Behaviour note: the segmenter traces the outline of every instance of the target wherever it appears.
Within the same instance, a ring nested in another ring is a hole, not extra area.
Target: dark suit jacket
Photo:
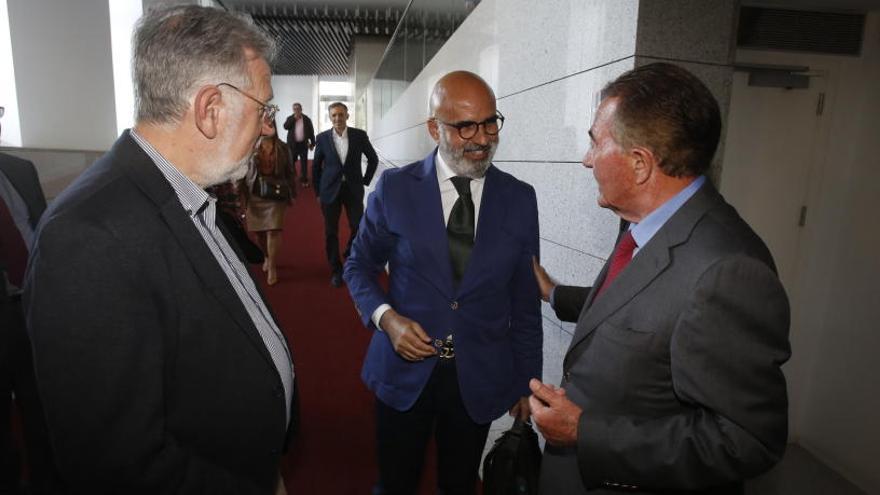
[[[539,246],[537,209],[534,188],[491,166],[485,178],[475,242],[465,274],[458,285],[454,284],[433,151],[426,159],[399,169],[387,169],[381,176],[369,202],[343,275],[366,327],[376,329],[369,318],[382,302],[390,304],[397,312],[418,322],[434,340],[454,334],[456,364],[463,403],[471,418],[478,423],[491,422],[529,392],[528,379],[542,376],[542,334],[539,293],[531,268],[531,258],[538,255]],[[376,331],[370,343],[361,376],[367,385],[383,402],[401,411],[414,405],[439,358],[409,363],[396,353],[386,333]],[[388,262],[390,269],[389,291],[385,292],[376,278]]]
[[[781,458],[787,438],[787,404],[785,380],[780,367],[789,357],[789,306],[767,247],[708,182],[676,212],[597,300],[591,289],[563,363],[563,383],[567,396],[582,408],[576,449],[547,446],[542,467],[541,494],[601,493],[617,484],[633,486],[644,492],[683,493],[702,490],[706,493],[735,493],[741,489],[741,481],[765,471]],[[608,268],[607,264],[593,287],[600,286]],[[576,293],[563,291],[562,298],[577,299]]]
[[[31,226],[35,228],[39,219],[46,207],[46,200],[35,168],[32,162],[0,152],[0,173],[4,174],[17,191],[27,205]]]
[[[259,334],[223,272],[158,168],[126,132],[116,144],[53,202],[39,225],[24,295],[27,321],[33,344],[36,370],[50,433],[63,477],[77,493],[200,494],[273,494],[287,427],[281,380]]]
[[[364,186],[369,185],[378,165],[378,158],[365,131],[356,128],[348,127],[348,152],[343,163],[336,150],[331,133],[336,131],[332,128],[318,134],[313,162],[313,176],[315,183],[319,186],[318,192],[321,203],[330,204],[336,199],[343,184],[342,176],[346,177],[344,183],[355,196],[362,201],[364,194]],[[367,158],[368,163],[365,174],[362,172],[361,163],[362,154]]]
[[[313,125],[311,119],[304,114],[302,114],[304,135],[304,141],[309,145],[315,144],[315,137]],[[289,147],[292,148],[296,142],[295,139],[295,120],[293,115],[291,115],[284,121],[283,128],[287,130],[286,141]]]

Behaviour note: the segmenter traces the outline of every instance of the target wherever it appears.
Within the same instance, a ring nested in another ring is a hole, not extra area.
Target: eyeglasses
[[[250,99],[260,105],[260,113],[262,118],[267,121],[273,121],[274,117],[279,110],[277,105],[265,103],[254,97],[246,92],[231,84],[223,82],[216,85],[219,86],[227,86]]]
[[[447,126],[457,129],[460,137],[466,140],[472,139],[477,133],[480,126],[483,126],[483,130],[485,134],[493,136],[498,134],[502,128],[505,118],[500,111],[496,111],[496,115],[481,122],[465,121],[454,123],[448,123],[434,117],[432,119]]]

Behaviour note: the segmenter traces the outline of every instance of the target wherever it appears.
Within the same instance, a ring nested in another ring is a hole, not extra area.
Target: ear
[[[215,139],[219,133],[219,127],[220,111],[222,107],[222,94],[218,87],[213,85],[208,85],[199,89],[194,98],[193,109],[195,124],[201,133],[208,139]]]
[[[440,139],[439,131],[440,131],[438,123],[436,119],[431,118],[427,120],[427,125],[428,131],[433,140],[437,143],[439,143]]]
[[[655,154],[650,149],[636,146],[630,150],[630,157],[632,161],[634,176],[637,184],[644,184],[651,178],[652,174],[659,172],[659,167],[660,163]]]

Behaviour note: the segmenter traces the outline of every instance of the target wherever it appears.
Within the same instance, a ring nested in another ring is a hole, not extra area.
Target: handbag
[[[483,461],[483,495],[534,495],[538,493],[538,483],[542,453],[539,444],[537,435],[530,423],[521,421],[518,417],[511,428],[505,432],[495,442]]]
[[[284,174],[279,172],[279,164],[280,160],[279,151],[276,142],[275,155],[275,163],[276,175],[264,176],[258,172],[253,187],[253,194],[264,199],[276,201],[289,201],[292,197],[292,193],[289,181],[284,178]]]
[[[286,201],[290,199],[291,195],[290,187],[287,181],[283,179],[279,179],[271,176],[258,175],[254,183],[254,194],[259,197],[264,199],[278,201]]]

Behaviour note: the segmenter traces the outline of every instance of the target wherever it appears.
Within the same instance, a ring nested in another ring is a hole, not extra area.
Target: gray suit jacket
[[[736,493],[742,490],[742,480],[765,471],[781,458],[787,439],[787,401],[785,380],[780,367],[790,357],[788,301],[766,246],[708,182],[647,243],[599,298],[589,291],[563,364],[563,383],[569,398],[583,408],[576,447],[560,448],[547,445],[542,466],[541,494],[613,493],[621,489],[642,493]],[[607,265],[593,286],[601,286]]]

